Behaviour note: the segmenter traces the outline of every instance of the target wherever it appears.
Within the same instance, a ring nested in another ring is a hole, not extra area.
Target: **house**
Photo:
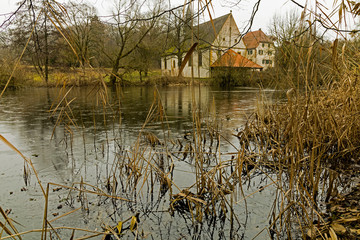
[[[198,45],[182,71],[182,76],[186,77],[205,78],[211,78],[211,69],[224,67],[243,68],[255,70],[261,70],[268,67],[273,66],[274,50],[274,45],[266,35],[261,30],[254,32],[249,32],[242,38],[238,28],[231,12],[230,13],[220,17],[193,27],[194,36],[193,37],[193,42],[198,42]],[[161,58],[161,67],[163,75],[178,76],[179,70],[179,62],[186,56],[186,51],[180,59],[176,51],[169,51]],[[187,49],[190,49],[191,44],[188,40]]]
[[[245,56],[252,61],[262,66],[266,69],[270,67],[274,67],[275,49],[275,47],[273,41],[267,36],[265,34],[260,28],[258,31],[248,32],[242,39],[246,47],[246,52]]]

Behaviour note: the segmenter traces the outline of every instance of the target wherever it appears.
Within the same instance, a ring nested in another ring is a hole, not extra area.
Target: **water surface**
[[[173,139],[182,139],[193,130],[193,119],[194,101],[197,110],[202,112],[203,119],[216,118],[223,138],[233,143],[233,147],[223,139],[221,143],[222,153],[236,151],[236,134],[256,107],[260,93],[259,89],[243,88],[235,88],[231,90],[224,90],[208,87],[204,87],[192,89],[186,86],[177,86],[156,89],[152,87],[129,87],[119,90],[107,89],[107,105],[102,100],[105,94],[89,87],[75,88],[64,97],[68,90],[39,88],[8,91],[0,100],[0,133],[26,156],[31,158],[44,186],[49,182],[70,186],[73,182],[85,181],[100,187],[104,186],[105,178],[111,171],[114,160],[120,148],[127,149],[134,145],[146,120],[154,99],[160,99],[166,113],[162,121],[154,119],[145,126],[145,131],[151,132],[160,138],[165,134],[171,135]],[[250,239],[267,226],[269,212],[263,209],[270,209],[273,199],[271,187],[250,197],[247,201],[246,210],[243,202],[239,203],[236,209],[239,221],[235,230],[229,225],[214,224],[207,220],[195,227],[191,227],[191,216],[176,213],[173,217],[168,214],[169,203],[167,198],[151,199],[145,194],[138,203],[129,205],[122,203],[116,207],[108,200],[100,198],[90,199],[90,212],[80,211],[59,221],[57,226],[74,226],[99,230],[104,223],[111,225],[132,215],[134,211],[152,212],[143,216],[142,229],[147,233],[149,238],[160,239],[199,238],[203,239],[218,238],[241,238]],[[18,227],[20,231],[32,229],[41,229],[43,216],[44,199],[34,175],[31,176],[30,185],[26,186],[22,177],[24,165],[23,159],[3,143],[0,143],[0,206],[4,209],[11,209],[10,217],[24,225]],[[49,218],[53,218],[52,213],[64,214],[72,209],[66,201],[68,191],[63,190],[51,192],[49,204]],[[193,184],[191,163],[177,160],[174,181],[179,187],[185,188]],[[267,184],[259,177],[244,189],[249,194],[257,190],[259,186]],[[269,99],[273,98],[274,91],[262,91]],[[30,234],[24,239],[38,239],[39,234]],[[259,239],[267,238],[266,231],[259,235]],[[63,98],[62,104],[55,108]],[[50,109],[56,110],[52,115]],[[113,211],[107,209],[110,205]],[[64,230],[61,234],[67,235]]]

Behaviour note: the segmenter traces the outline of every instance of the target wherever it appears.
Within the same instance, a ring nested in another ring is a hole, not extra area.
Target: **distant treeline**
[[[197,12],[190,16],[188,11],[184,11],[187,5],[168,10],[166,4],[160,1],[149,4],[139,4],[135,1],[124,1],[114,6],[113,13],[108,16],[99,16],[95,7],[87,3],[80,3],[70,2],[65,5],[47,1],[23,1],[17,11],[0,33],[0,81],[4,82],[9,76],[18,58],[21,57],[21,64],[29,66],[47,83],[49,79],[49,72],[54,68],[70,69],[79,68],[84,70],[89,67],[108,69],[109,81],[113,83],[123,80],[125,74],[136,71],[140,76],[147,76],[150,71],[160,68],[160,57],[170,49],[181,58],[187,50],[189,38],[189,24],[201,14]],[[309,81],[315,86],[327,84],[337,79],[343,75],[342,70],[336,66],[345,58],[354,63],[348,68],[356,70],[359,59],[358,51],[359,47],[359,33],[355,32],[345,41],[326,39],[318,22],[309,16],[309,25],[305,25],[298,12],[294,11],[283,15],[274,17],[268,28],[268,33],[275,41],[276,48],[275,67],[262,76],[275,85],[287,87],[291,85],[298,87],[308,85]]]

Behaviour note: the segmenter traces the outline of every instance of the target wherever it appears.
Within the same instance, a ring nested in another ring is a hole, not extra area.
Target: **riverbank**
[[[96,85],[102,82],[110,86],[110,75],[111,71],[110,69],[90,68],[86,69],[76,68],[68,69],[70,68],[51,68],[49,72],[48,81],[46,83],[44,76],[40,75],[32,66],[20,66],[16,71],[9,83],[8,87],[11,88],[34,87],[42,87],[71,86],[87,86]],[[123,85],[133,86],[158,85],[164,86],[165,85],[186,85],[190,84],[191,80],[179,77],[167,77],[161,76],[161,70],[155,70],[150,72],[145,76],[142,74],[141,78],[138,72],[134,71],[122,74],[121,78],[117,81]],[[10,77],[10,73],[0,74],[0,86],[4,86]],[[202,84],[207,84],[207,80],[196,80],[197,83],[202,82]]]
[[[50,68],[48,79],[46,83],[44,76],[38,73],[34,67],[22,65],[23,66],[18,67],[8,85],[8,88],[12,88],[15,89],[25,87],[45,87],[68,86],[86,86],[97,85],[102,82],[108,85],[111,85],[110,80],[111,69],[99,68],[89,68],[85,69],[77,68]],[[195,78],[194,81],[190,78],[165,76],[162,76],[160,69],[151,71],[146,75],[142,74],[141,77],[138,71],[133,71],[122,73],[121,78],[118,79],[118,83],[127,86],[147,86],[156,85],[160,86],[181,85],[190,85],[193,83],[197,85],[208,85],[221,86],[218,79],[209,78],[207,79],[201,79]],[[266,87],[278,87],[278,83],[274,79],[274,74],[269,71],[265,72],[249,72],[247,79],[237,79],[237,81],[232,81],[231,87],[237,86],[246,87],[257,87],[261,86]],[[5,86],[10,76],[10,71],[2,71],[0,74],[0,87]],[[224,82],[224,79],[219,80]]]

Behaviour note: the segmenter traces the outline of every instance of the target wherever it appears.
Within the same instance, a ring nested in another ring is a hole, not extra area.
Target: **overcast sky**
[[[249,19],[253,7],[257,0],[212,0],[214,11],[211,12],[213,18],[221,16],[230,12],[230,9],[241,31]],[[275,14],[283,14],[292,9],[296,9],[300,10],[300,8],[290,0],[261,0],[258,11],[256,15],[252,27],[252,31],[261,28],[266,32],[270,21]],[[112,6],[114,5],[114,0],[72,0],[75,2],[88,2],[96,6],[99,15],[107,15],[111,13]],[[3,15],[12,12],[16,9],[16,0],[0,0],[0,25],[7,15]],[[166,5],[173,7],[184,3],[186,0],[165,0]],[[323,4],[329,8],[331,8],[334,0],[317,0],[322,4]],[[308,2],[312,4],[316,0],[296,0],[299,4],[304,5]],[[67,1],[65,0],[57,0],[62,3]],[[206,13],[204,18],[208,18]],[[353,22],[349,23],[354,26]]]

